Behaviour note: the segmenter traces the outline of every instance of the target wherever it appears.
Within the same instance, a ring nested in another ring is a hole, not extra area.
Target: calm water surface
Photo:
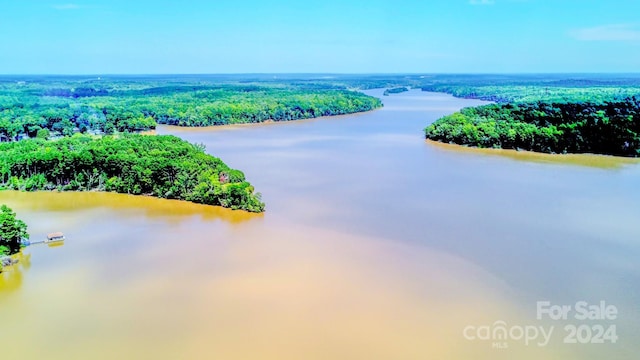
[[[385,108],[364,114],[286,123],[197,129],[162,127],[157,131],[207,145],[207,150],[245,173],[267,202],[267,213],[256,215],[180,202],[113,194],[87,193],[30,193],[0,192],[0,202],[9,204],[28,223],[32,238],[40,238],[50,231],[64,231],[68,239],[63,246],[35,246],[24,251],[20,265],[0,276],[0,350],[11,359],[600,359],[636,359],[640,349],[640,170],[638,162],[600,156],[552,156],[504,151],[479,151],[423,142],[421,128],[440,116],[481,102],[416,91],[385,97],[375,89],[369,93],[383,98]],[[534,325],[555,328],[548,346],[527,345],[521,340],[494,341],[468,340],[462,334],[467,326],[491,325],[502,320],[509,327]],[[560,305],[604,301],[618,308],[616,321],[536,320],[536,302],[545,300]],[[616,325],[619,339],[616,344],[563,344],[565,325]]]

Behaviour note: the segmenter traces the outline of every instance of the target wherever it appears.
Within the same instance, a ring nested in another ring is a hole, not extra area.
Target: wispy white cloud
[[[570,31],[569,35],[574,38],[581,41],[640,41],[640,30],[637,25],[629,24],[614,24],[610,25],[606,25],[588,28],[575,29]]]
[[[469,0],[469,4],[474,5],[493,5],[495,4],[495,0]]]
[[[81,6],[77,4],[71,3],[68,3],[64,4],[58,4],[51,6],[55,9],[60,10],[73,10],[81,8]]]

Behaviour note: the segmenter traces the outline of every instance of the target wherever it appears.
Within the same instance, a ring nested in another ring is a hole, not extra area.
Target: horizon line
[[[360,73],[356,72],[253,72],[221,73],[80,73],[76,74],[66,73],[18,73],[0,74],[0,77],[25,76],[123,76],[214,76],[268,75],[365,75],[640,75],[640,71],[636,72],[618,72],[612,71],[610,72],[604,71],[602,72],[364,72]]]

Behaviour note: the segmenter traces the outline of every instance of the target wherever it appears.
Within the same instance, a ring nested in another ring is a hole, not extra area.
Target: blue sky
[[[0,74],[257,73],[443,73],[566,72],[640,72],[640,0],[425,0],[417,1],[395,0],[289,0],[186,0],[180,1],[150,0],[0,0]]]

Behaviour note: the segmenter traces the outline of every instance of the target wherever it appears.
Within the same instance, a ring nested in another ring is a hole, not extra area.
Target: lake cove
[[[640,348],[633,336],[640,332],[640,315],[635,311],[640,294],[639,193],[640,168],[634,162],[604,167],[562,162],[543,162],[441,148],[423,141],[424,122],[482,102],[414,90],[382,97],[383,90],[366,91],[384,100],[384,108],[368,113],[285,123],[192,129],[160,126],[157,133],[176,135],[193,143],[205,143],[208,152],[223,159],[230,167],[242,169],[270,207],[265,214],[252,214],[169,200],[104,193],[0,192],[0,200],[21,215],[35,239],[55,229],[66,233],[64,246],[27,248],[19,267],[2,274],[0,285],[0,317],[6,330],[2,338],[3,355],[23,359],[113,358],[356,359],[634,359]],[[618,344],[563,344],[565,323],[536,319],[536,303],[543,300],[553,304],[600,303],[617,306]],[[501,320],[510,328],[556,326],[548,346],[541,347],[510,338],[507,344],[464,338],[464,328],[492,326]]]

